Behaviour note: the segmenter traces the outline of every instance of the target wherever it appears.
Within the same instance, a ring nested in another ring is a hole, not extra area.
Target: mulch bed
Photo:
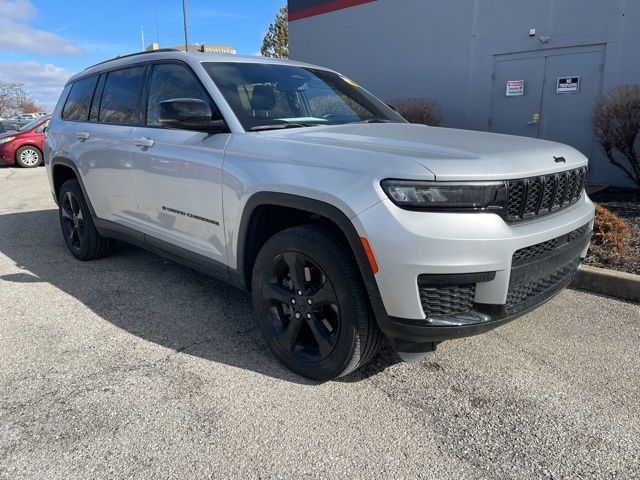
[[[627,237],[627,250],[621,253],[615,253],[601,246],[592,244],[585,262],[588,265],[622,271],[635,274],[640,274],[640,189],[609,187],[603,190],[590,195],[592,200],[622,218],[631,229]]]

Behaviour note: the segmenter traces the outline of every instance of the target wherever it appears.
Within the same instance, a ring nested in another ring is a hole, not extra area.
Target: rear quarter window
[[[84,121],[88,120],[90,107],[97,80],[97,76],[93,76],[85,79],[79,80],[73,83],[62,113],[62,118],[68,120]]]

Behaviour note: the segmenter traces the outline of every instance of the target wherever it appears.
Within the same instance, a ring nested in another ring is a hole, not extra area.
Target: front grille
[[[512,257],[512,263],[517,264],[544,255],[544,254],[573,241],[583,236],[587,231],[589,225],[588,223],[569,233],[553,239],[537,244],[517,250]]]
[[[513,256],[513,262],[515,263],[520,262],[543,255],[543,254],[556,248],[558,244],[557,239],[553,239],[528,247],[526,247],[515,252]]]
[[[438,287],[419,287],[420,298],[424,312],[427,317],[437,315],[449,315],[469,312],[472,308],[475,295],[475,284],[465,284],[463,285],[454,285]]]
[[[511,223],[545,215],[565,208],[578,201],[582,194],[586,180],[586,167],[548,175],[507,181],[507,221]]]
[[[581,227],[571,232],[570,232],[568,240],[570,242],[580,237],[586,233],[589,226],[589,224],[586,224]]]
[[[558,286],[567,283],[569,279],[578,269],[581,262],[577,259],[556,271],[534,280],[522,283],[510,285],[508,292],[505,308],[506,312],[513,312],[521,309],[526,302],[534,298],[542,295],[554,289]]]

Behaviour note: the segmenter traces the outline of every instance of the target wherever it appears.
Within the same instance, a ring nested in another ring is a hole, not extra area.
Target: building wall
[[[640,83],[640,0],[377,0],[364,2],[352,7],[333,10],[331,6],[349,6],[349,1],[313,0],[290,0],[289,7],[296,19],[289,22],[290,58],[333,68],[349,76],[383,99],[390,100],[401,97],[425,97],[437,100],[443,108],[445,126],[481,130],[491,130],[490,122],[495,55],[589,45],[604,45],[602,91],[607,91],[622,83]],[[591,170],[591,181],[598,183],[627,184],[626,180],[601,156],[599,148],[594,147]],[[536,28],[536,37],[531,38],[528,34],[530,28]],[[540,43],[540,36],[549,37],[547,43]]]

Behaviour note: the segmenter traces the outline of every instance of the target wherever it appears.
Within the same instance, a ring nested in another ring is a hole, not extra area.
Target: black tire
[[[101,236],[96,229],[89,209],[78,180],[70,179],[63,184],[60,190],[58,199],[60,224],[65,241],[70,251],[75,258],[84,261],[105,257],[113,251],[115,241]]]
[[[281,362],[296,373],[315,380],[324,381],[349,374],[372,359],[380,348],[383,336],[371,314],[365,289],[357,267],[347,246],[328,231],[318,226],[310,225],[285,229],[268,240],[258,254],[254,267],[252,281],[252,296],[258,322],[268,345]],[[295,269],[299,274],[291,275]]]
[[[15,160],[16,164],[23,168],[33,168],[37,167],[42,164],[43,160],[43,155],[41,151],[36,147],[31,145],[26,145],[17,149],[15,156]]]

